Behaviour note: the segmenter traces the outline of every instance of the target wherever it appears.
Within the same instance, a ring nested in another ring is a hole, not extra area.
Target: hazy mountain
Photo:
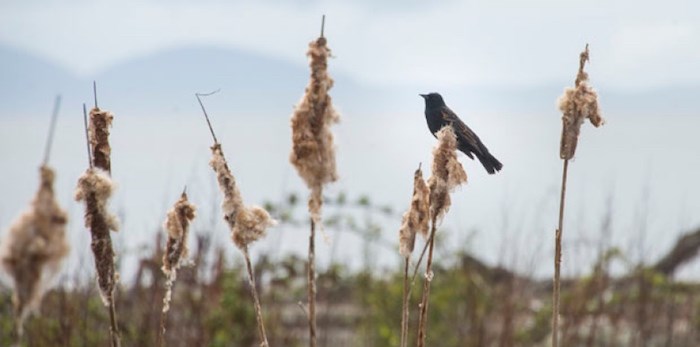
[[[64,95],[64,107],[78,107],[82,101],[92,102],[91,80],[97,80],[99,102],[126,115],[135,113],[141,115],[153,112],[181,114],[184,106],[189,113],[191,106],[197,106],[193,93],[221,89],[221,95],[208,101],[225,107],[231,112],[251,114],[288,114],[301,95],[308,80],[309,67],[248,52],[208,47],[190,47],[173,49],[127,61],[100,72],[94,76],[77,76],[70,71],[31,54],[0,45],[0,115],[7,115],[15,113],[44,115],[49,112],[52,98],[57,93]],[[333,73],[336,85],[332,92],[335,98],[348,100],[359,99],[371,102],[373,98],[381,98],[380,94],[370,88],[361,87],[345,75]]]

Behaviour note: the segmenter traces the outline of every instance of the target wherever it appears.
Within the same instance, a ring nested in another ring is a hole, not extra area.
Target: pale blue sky
[[[103,1],[70,1],[42,1],[2,2],[0,14],[0,43],[21,48],[50,60],[84,76],[90,76],[117,63],[173,47],[198,44],[237,48],[296,62],[304,62],[298,51],[318,29],[321,13],[328,16],[327,34],[334,41],[335,69],[366,83],[392,86],[409,84],[420,86],[526,86],[568,81],[571,74],[569,61],[587,41],[595,52],[590,69],[599,87],[625,89],[652,89],[656,87],[695,84],[700,81],[700,69],[694,68],[700,56],[700,4],[694,1],[667,0],[662,4],[652,1],[568,1],[538,0],[410,2],[336,1]]]

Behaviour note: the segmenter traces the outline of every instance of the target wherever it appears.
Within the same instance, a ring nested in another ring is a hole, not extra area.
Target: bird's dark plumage
[[[490,175],[501,170],[503,165],[492,155],[478,137],[445,103],[441,95],[437,93],[431,93],[429,94],[420,94],[425,100],[425,114],[428,126],[432,134],[436,136],[437,132],[447,125],[451,125],[457,138],[458,146],[457,148],[473,160],[475,155]]]

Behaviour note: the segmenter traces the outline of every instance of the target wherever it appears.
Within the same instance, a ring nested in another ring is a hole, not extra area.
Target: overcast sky
[[[700,58],[700,2],[675,0],[662,2],[629,0],[617,1],[592,0],[576,1],[545,0],[447,1],[170,1],[50,1],[29,0],[0,4],[0,43],[15,46],[49,59],[84,76],[89,76],[116,63],[172,47],[200,44],[239,48],[298,62],[305,60],[298,51],[319,28],[321,13],[328,15],[327,30],[337,59],[336,68],[362,82],[376,85],[467,86],[525,86],[567,81],[571,78],[571,61],[586,42],[591,44],[592,54],[591,71],[598,86],[628,90],[646,90],[660,87],[697,84],[700,80],[700,69],[695,68]]]

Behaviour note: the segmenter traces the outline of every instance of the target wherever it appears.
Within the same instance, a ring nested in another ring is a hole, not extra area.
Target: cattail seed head
[[[168,312],[173,283],[177,276],[177,271],[185,262],[188,255],[187,240],[187,236],[189,232],[189,227],[196,214],[196,206],[190,203],[185,192],[183,192],[180,198],[168,212],[163,226],[168,236],[165,251],[163,257],[163,263],[162,270],[166,276],[166,292],[163,304],[163,312]]]
[[[40,168],[41,180],[40,186],[32,203],[29,210],[22,214],[8,230],[6,238],[0,246],[0,266],[12,277],[14,286],[13,303],[20,329],[24,320],[30,312],[37,309],[45,292],[48,288],[48,283],[58,271],[60,264],[70,250],[65,237],[65,228],[67,221],[67,214],[59,205],[55,198],[53,186],[55,174],[52,169],[45,165]]]
[[[330,53],[325,37],[321,37],[311,42],[307,54],[310,59],[311,74],[309,83],[300,102],[296,107],[291,120],[293,148],[290,157],[290,161],[294,166],[311,191],[309,203],[309,210],[313,219],[319,222],[322,202],[322,185],[336,181],[337,177],[334,141],[330,126],[339,121],[339,115],[333,107],[331,98],[328,92],[333,85],[333,81],[328,72],[327,61]]]
[[[560,159],[570,159],[574,156],[576,149],[581,126],[586,118],[597,128],[605,123],[604,119],[601,117],[598,102],[598,96],[596,92],[588,83],[588,75],[584,70],[585,63],[589,60],[588,45],[580,55],[580,62],[579,69],[574,87],[567,87],[558,101],[559,110],[563,113],[562,120],[563,124],[561,137],[560,154]]]
[[[430,192],[430,211],[431,217],[435,220],[440,220],[449,209],[451,202],[449,194],[452,191],[458,186],[467,182],[467,175],[457,157],[457,141],[452,126],[445,126],[437,133],[438,143],[433,152],[432,173],[428,181],[428,185]]]
[[[400,244],[400,253],[402,257],[409,258],[414,248],[416,233],[419,233],[427,237],[429,229],[429,199],[430,193],[423,177],[422,171],[419,167],[414,174],[414,188],[410,208],[403,216],[402,224],[399,232]]]
[[[76,201],[85,201],[85,226],[90,229],[92,239],[91,246],[95,260],[98,286],[103,302],[107,306],[111,300],[118,276],[115,270],[114,260],[115,256],[112,245],[110,231],[118,231],[118,222],[116,216],[108,212],[108,202],[114,190],[114,186],[110,177],[106,172],[98,168],[90,168],[79,178],[75,196]]]
[[[214,170],[217,175],[217,179],[220,189],[224,195],[224,200],[222,204],[222,208],[225,220],[229,226],[233,242],[241,249],[245,249],[249,244],[265,236],[267,228],[275,225],[276,223],[270,216],[267,211],[260,207],[256,206],[245,206],[235,180],[228,166],[219,143],[211,147],[212,153],[212,158],[209,164]]]
[[[111,172],[111,148],[109,142],[110,129],[113,120],[113,116],[111,112],[101,110],[98,108],[94,108],[90,111],[89,118],[89,138],[92,149],[93,161],[93,165],[108,172]]]

